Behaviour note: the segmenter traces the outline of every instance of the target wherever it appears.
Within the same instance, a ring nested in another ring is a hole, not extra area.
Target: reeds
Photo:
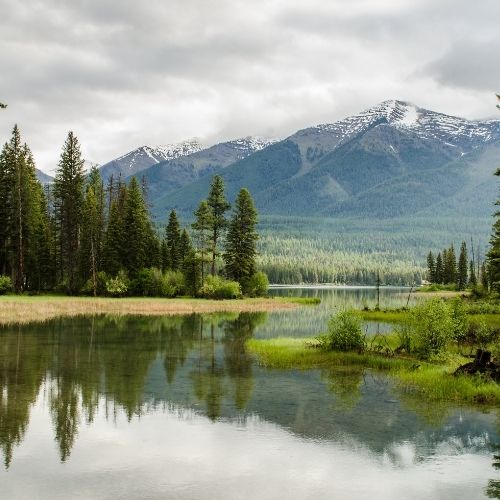
[[[184,298],[167,299],[163,298],[103,298],[52,296],[1,296],[0,301],[0,324],[23,324],[32,322],[43,321],[63,316],[69,317],[74,316],[104,314],[129,315],[176,315],[197,313],[230,312],[260,312],[293,309],[298,308],[298,304],[286,300],[272,299],[213,300]]]

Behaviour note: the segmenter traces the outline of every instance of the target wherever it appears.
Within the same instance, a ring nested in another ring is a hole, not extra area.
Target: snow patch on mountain
[[[396,100],[389,100],[381,103],[360,113],[331,124],[323,124],[298,132],[303,135],[314,133],[327,133],[336,138],[335,146],[345,142],[358,134],[366,131],[372,127],[384,124],[408,130],[424,138],[433,138],[445,142],[454,147],[459,146],[467,148],[474,148],[476,144],[500,139],[500,120],[469,120],[424,109],[407,102]]]

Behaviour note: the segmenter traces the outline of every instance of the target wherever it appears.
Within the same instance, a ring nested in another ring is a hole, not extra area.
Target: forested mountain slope
[[[444,215],[454,209],[457,197],[462,194],[472,200],[481,191],[485,210],[495,200],[490,189],[483,193],[484,184],[496,168],[495,162],[500,140],[500,121],[470,121],[433,112],[399,101],[388,101],[357,115],[333,124],[304,129],[291,136],[225,168],[222,173],[230,198],[242,186],[249,188],[261,213],[278,215],[388,217],[408,216],[437,204]],[[155,213],[159,216],[174,207],[183,214],[190,214],[195,208],[196,201],[208,191],[210,180],[208,175],[177,190],[152,199]]]

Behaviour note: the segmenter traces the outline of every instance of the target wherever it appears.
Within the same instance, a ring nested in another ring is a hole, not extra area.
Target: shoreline
[[[251,298],[228,300],[215,300],[191,298],[129,298],[79,297],[40,295],[42,296],[20,296],[6,295],[0,297],[0,325],[23,324],[44,321],[60,317],[70,317],[100,314],[158,316],[161,315],[206,314],[220,312],[268,312],[288,310],[293,310],[299,308],[300,304],[286,298]]]

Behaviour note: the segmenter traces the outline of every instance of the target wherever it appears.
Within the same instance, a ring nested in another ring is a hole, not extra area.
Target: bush
[[[268,293],[269,281],[267,275],[263,272],[256,272],[251,276],[247,282],[244,287],[244,292],[251,297],[266,297]]]
[[[162,280],[162,284],[161,295],[165,297],[174,297],[179,295],[183,293],[185,288],[185,281],[183,273],[179,271],[166,271],[163,275]]]
[[[0,295],[3,295],[12,291],[12,282],[10,277],[5,275],[0,275]]]
[[[209,275],[205,280],[205,282],[201,289],[200,293],[202,297],[213,299],[234,299],[239,298],[242,296],[240,284],[234,281],[230,281],[218,276]]]
[[[362,319],[359,314],[352,310],[346,310],[333,315],[328,322],[328,333],[318,338],[322,347],[329,350],[345,351],[361,351],[365,349],[366,344],[364,335],[362,331]]]
[[[467,316],[467,312],[462,299],[457,297],[449,303],[450,307],[450,311],[452,316],[453,327],[452,336],[453,340],[458,342],[462,342],[466,339],[469,326],[469,321]]]
[[[439,299],[435,298],[422,303],[410,310],[409,319],[409,324],[405,326],[408,328],[411,335],[411,349],[425,359],[443,352],[448,342],[453,339],[457,328],[454,319],[452,306]]]
[[[96,287],[97,295],[100,296],[104,295],[106,292],[106,283],[110,278],[105,272],[101,271],[96,274]],[[81,293],[85,295],[94,295],[94,284],[92,278],[90,278],[81,289]]]
[[[164,273],[157,268],[142,268],[137,274],[131,285],[131,292],[134,296],[157,297],[174,297],[182,293],[184,289],[184,278],[182,273],[178,271],[167,271]]]
[[[161,271],[155,268],[143,268],[138,271],[134,279],[132,280],[130,288],[131,294],[135,296],[147,296],[151,297],[156,296],[161,296],[162,286],[162,275]]]
[[[125,271],[121,270],[116,277],[108,279],[106,282],[106,293],[113,297],[121,297],[127,294],[129,287],[129,281]]]

